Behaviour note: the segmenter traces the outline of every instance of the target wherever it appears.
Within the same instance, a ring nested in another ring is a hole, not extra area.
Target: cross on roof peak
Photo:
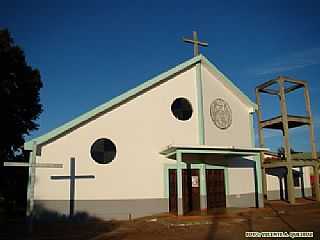
[[[200,55],[199,54],[199,46],[207,47],[208,45],[208,43],[199,41],[198,39],[198,35],[196,31],[193,31],[193,39],[183,38],[183,41],[189,43],[193,44],[194,46],[194,56]]]

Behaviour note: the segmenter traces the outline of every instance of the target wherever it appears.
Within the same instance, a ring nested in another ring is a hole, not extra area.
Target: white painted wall
[[[201,70],[202,70],[203,88],[203,101],[204,115],[205,139],[205,143],[208,145],[213,145],[245,147],[252,147],[251,143],[250,124],[250,120],[249,107],[247,106],[228,88],[212,73],[207,66],[203,64]],[[228,103],[231,108],[232,112],[232,124],[229,128],[224,130],[217,128],[211,118],[210,113],[210,105],[216,98],[220,98],[224,99]]]
[[[202,73],[203,93],[204,123],[205,133],[205,141],[206,145],[224,146],[247,147],[252,147],[250,119],[250,108],[242,102],[225,84],[225,83],[215,76],[211,70],[203,63],[201,69]],[[229,176],[229,195],[235,195],[249,193],[254,193],[255,189],[254,182],[254,174],[252,168],[228,168]],[[223,130],[216,127],[210,116],[210,104],[217,98],[222,98],[228,103],[232,111],[232,125],[228,128]]]
[[[279,191],[280,190],[278,177],[270,175],[267,174],[267,190],[269,193],[268,197],[271,200],[275,198],[274,197],[275,191]],[[311,167],[303,167],[304,177],[304,185],[305,189],[310,189],[311,187],[310,179]],[[300,187],[295,187],[296,190],[300,191],[301,187],[299,186]],[[280,199],[280,194],[277,194],[277,198],[275,199]],[[292,168],[294,169],[298,171],[299,171],[299,168]],[[283,185],[284,187],[284,183],[283,181]],[[270,193],[273,192],[272,194]],[[272,199],[271,198],[272,196]]]
[[[252,168],[230,168],[228,169],[229,175],[229,194],[232,195],[244,194],[253,193],[255,192],[254,177],[254,172]]]
[[[164,198],[164,178],[163,163],[175,163],[175,161],[167,159],[158,153],[168,144],[198,144],[198,128],[195,77],[195,68],[193,67],[157,87],[152,89],[111,111],[88,123],[66,135],[46,145],[42,149],[41,159],[36,159],[40,162],[63,163],[64,169],[37,169],[35,188],[35,200],[69,200],[69,182],[65,180],[50,180],[51,175],[69,175],[69,159],[74,156],[76,160],[76,174],[90,174],[95,175],[95,179],[82,179],[76,181],[76,199],[83,200],[92,200],[158,198]],[[116,144],[117,150],[116,158],[110,164],[100,165],[90,158],[90,147],[97,138],[109,138]],[[186,97],[191,103],[194,111],[190,121],[179,121],[171,114],[171,104],[177,97]]]
[[[268,175],[267,173],[267,190],[270,191],[279,190],[279,182],[278,177],[272,175]]]
[[[304,175],[304,182],[305,188],[311,188],[310,176],[312,172],[312,167],[303,167]]]
[[[76,158],[76,175],[88,174],[95,175],[95,179],[82,179],[76,181],[76,200],[103,200],[157,198],[165,198],[164,163],[176,164],[175,160],[169,160],[158,153],[169,144],[178,144],[195,145],[199,144],[196,91],[196,75],[195,66],[187,71],[183,72],[157,87],[152,89],[60,138],[42,147],[42,156],[37,158],[38,162],[63,163],[64,169],[36,169],[35,200],[69,200],[69,180],[50,180],[51,175],[69,175],[69,163],[71,156]],[[206,136],[206,145],[246,147],[251,147],[251,139],[249,113],[249,108],[242,102],[202,64],[203,89],[204,97],[204,116]],[[229,168],[229,194],[242,194],[254,192],[254,179],[253,168]],[[232,109],[233,115],[233,124],[228,130],[219,130],[210,119],[210,104],[217,97],[227,100]],[[90,148],[97,138],[110,138],[117,146],[117,155],[112,163],[105,165],[100,165],[91,159]],[[171,114],[171,104],[177,97],[186,97],[191,103],[194,111],[191,119],[187,121],[179,121]]]

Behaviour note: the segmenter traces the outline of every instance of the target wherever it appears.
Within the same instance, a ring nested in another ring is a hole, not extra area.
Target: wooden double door
[[[183,207],[184,215],[195,211],[200,211],[200,178],[198,169],[182,169],[182,187]],[[206,177],[207,199],[207,209],[210,210],[210,209],[225,208],[226,206],[225,178],[223,169],[206,169]],[[178,209],[177,192],[177,176],[176,169],[169,169],[169,211],[173,213],[177,213]]]
[[[225,208],[226,206],[226,202],[225,183],[224,170],[222,169],[206,169],[206,178],[207,198],[207,208],[208,210],[212,209],[221,208]]]
[[[200,178],[198,169],[182,169],[182,188],[183,210],[184,214],[188,214],[188,213],[196,211],[200,211]],[[169,169],[169,212],[177,213],[178,209],[177,190],[177,174],[176,169]]]

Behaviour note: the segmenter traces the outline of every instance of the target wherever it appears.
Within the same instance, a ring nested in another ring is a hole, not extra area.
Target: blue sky
[[[319,108],[320,92],[320,24],[320,1],[199,1],[87,1],[11,1],[2,2],[0,12],[0,27],[5,27],[9,29],[16,43],[24,49],[28,62],[34,67],[40,69],[44,86],[41,92],[41,101],[45,109],[39,118],[40,129],[27,138],[38,136],[52,129],[160,73],[192,57],[193,51],[192,46],[182,42],[181,38],[191,36],[193,30],[197,30],[201,40],[208,41],[209,47],[200,51],[223,72],[246,94],[255,102],[254,89],[256,85],[280,75],[285,75],[308,81],[310,88],[313,115],[315,119],[316,140],[319,148],[320,142],[320,112]],[[293,148],[297,150],[309,150],[307,128],[292,130]],[[299,114],[303,108],[303,97],[301,92],[289,97],[289,110]],[[265,117],[277,114],[278,104],[271,99],[265,99],[264,106]],[[277,132],[265,131],[268,146],[275,149],[281,145]]]

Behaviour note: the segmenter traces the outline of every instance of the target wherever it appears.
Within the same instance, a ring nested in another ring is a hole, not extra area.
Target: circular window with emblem
[[[226,129],[230,127],[232,123],[232,112],[230,107],[228,103],[224,100],[220,98],[217,98],[211,103],[210,108],[210,114],[213,121],[216,126],[220,129]]]
[[[116,154],[116,147],[114,143],[109,139],[102,138],[97,140],[96,140],[91,147],[90,153],[93,160],[100,164],[107,164],[109,163],[115,158]]]

